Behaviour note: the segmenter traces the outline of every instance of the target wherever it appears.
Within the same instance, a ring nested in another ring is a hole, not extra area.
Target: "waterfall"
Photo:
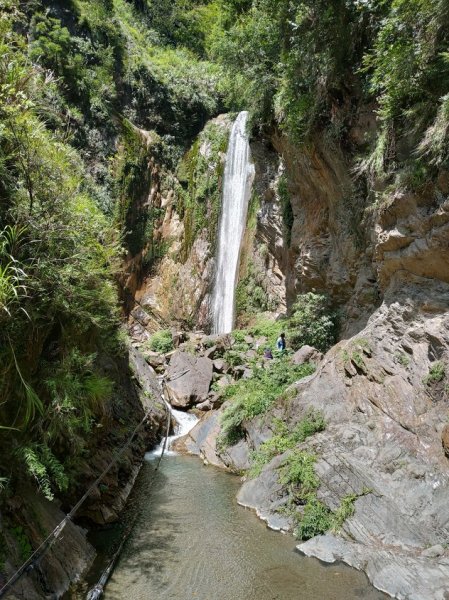
[[[241,243],[246,224],[248,204],[251,192],[251,187],[254,176],[254,166],[250,160],[250,152],[248,136],[246,130],[248,114],[245,110],[239,114],[232,127],[226,159],[223,188],[222,205],[218,238],[218,247],[215,284],[212,299],[212,305],[213,333],[228,333],[233,329],[234,319],[235,289],[238,270]]]
[[[173,408],[169,403],[165,401],[166,409],[169,410],[176,423],[174,435],[168,436],[165,455],[173,455],[177,453],[169,449],[175,440],[188,434],[193,428],[199,420],[194,414],[180,411]],[[150,452],[146,453],[145,457],[147,460],[151,460],[161,455],[164,444],[164,440],[154,449]]]

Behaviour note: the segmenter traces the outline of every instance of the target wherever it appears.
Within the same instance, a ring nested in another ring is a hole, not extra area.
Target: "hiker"
[[[276,343],[277,350],[281,352],[284,352],[286,348],[285,333],[281,333]]]

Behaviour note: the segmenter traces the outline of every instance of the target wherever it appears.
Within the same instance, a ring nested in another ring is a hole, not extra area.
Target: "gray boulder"
[[[219,358],[213,361],[213,366],[214,370],[218,373],[225,373],[228,369],[228,365],[223,359]]]
[[[208,411],[212,410],[213,407],[210,399],[209,398],[204,401],[196,405],[196,408],[201,411]]]
[[[320,362],[323,357],[323,354],[315,348],[307,345],[303,345],[293,356],[292,359],[293,363],[297,365],[301,365],[307,362],[312,362],[316,363]]]
[[[188,353],[176,351],[171,358],[167,371],[166,387],[169,398],[168,399],[171,404],[176,407],[186,408],[193,405],[204,401],[207,397],[212,380],[213,368],[213,364],[210,359],[203,357],[197,357]]]
[[[217,346],[215,345],[209,348],[204,351],[204,356],[212,360],[214,359],[216,354],[217,354]]]
[[[165,356],[153,351],[149,351],[144,354],[145,361],[154,369],[159,372],[164,368],[165,364]]]

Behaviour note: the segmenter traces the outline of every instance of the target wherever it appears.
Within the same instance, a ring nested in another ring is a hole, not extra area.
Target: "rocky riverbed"
[[[354,496],[353,511],[338,530],[311,539],[298,545],[301,552],[328,562],[341,560],[365,572],[376,587],[400,600],[443,600],[449,598],[449,554],[447,547],[449,531],[447,414],[448,392],[444,371],[440,378],[438,369],[447,360],[449,344],[448,300],[449,288],[447,284],[397,275],[380,309],[373,314],[364,330],[352,338],[339,342],[323,358],[316,352],[313,357],[317,365],[315,373],[292,386],[288,395],[278,402],[265,414],[243,423],[244,435],[238,443],[226,448],[217,445],[222,415],[220,388],[241,377],[251,377],[250,362],[258,359],[258,347],[267,341],[247,338],[243,343],[230,337],[219,339],[195,334],[159,366],[151,354],[146,359],[160,370],[165,370],[169,395],[173,404],[207,411],[185,442],[185,448],[213,465],[245,473],[250,466],[252,453],[274,435],[274,424],[278,419],[293,427],[311,408],[321,411],[327,421],[325,430],[308,438],[299,447],[316,457],[315,470],[319,480],[318,497],[330,510],[336,510],[343,497]],[[255,478],[245,477],[237,499],[242,505],[253,508],[270,527],[287,531],[293,529],[293,519],[284,510],[290,492],[279,481],[279,468],[289,451],[274,457]],[[234,367],[225,360],[233,350],[241,358]]]

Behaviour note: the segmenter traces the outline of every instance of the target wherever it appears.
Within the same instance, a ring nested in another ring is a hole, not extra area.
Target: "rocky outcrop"
[[[449,199],[438,186],[429,184],[426,190],[420,193],[398,192],[381,207],[376,225],[375,263],[381,289],[386,289],[392,277],[399,271],[443,281],[449,284]]]
[[[189,433],[185,441],[185,449],[189,452],[201,456],[205,463],[222,468],[226,468],[225,464],[217,454],[216,445],[216,439],[220,431],[219,414],[216,412],[211,412],[206,414],[203,418]]]
[[[72,474],[72,485],[68,492],[52,502],[45,499],[41,493],[30,486],[23,486],[5,502],[0,515],[0,537],[5,564],[0,573],[0,584],[4,584],[6,580],[25,559],[28,554],[28,543],[32,549],[37,548],[116,456],[146,412],[149,416],[146,424],[138,430],[130,446],[112,466],[99,485],[95,487],[77,512],[74,521],[68,522],[59,538],[30,574],[25,574],[7,597],[34,600],[45,598],[60,598],[69,588],[90,566],[95,556],[95,551],[86,538],[87,531],[76,523],[81,517],[83,524],[105,524],[117,521],[131,491],[145,452],[159,441],[166,419],[156,375],[136,349],[129,349],[129,364],[125,361],[116,362],[102,357],[100,367],[114,379],[116,393],[109,407],[108,421],[90,436],[86,448],[87,460],[78,462],[76,473]]]
[[[191,327],[195,325],[205,328],[209,325],[209,303],[214,271],[216,231],[220,209],[222,176],[227,140],[231,124],[228,115],[221,115],[208,122],[183,159],[177,173],[159,177],[157,189],[153,190],[149,201],[162,214],[152,235],[153,244],[157,244],[160,251],[154,262],[141,279],[134,295],[136,301],[152,318],[143,328],[153,332],[163,324],[174,323]],[[134,326],[137,319],[132,315],[129,324]]]
[[[52,598],[60,598],[67,590],[71,582],[77,580],[81,574],[89,568],[95,556],[95,551],[86,538],[86,531],[69,521],[66,525],[60,538],[43,558],[38,567],[28,575],[20,579],[7,596],[8,600],[17,600],[25,598],[29,600],[40,600],[49,596],[45,592],[52,592]],[[50,502],[29,487],[23,487],[14,499],[11,507],[14,511],[15,517],[21,525],[17,525],[16,531],[26,531],[27,539],[34,549],[42,542],[44,532],[48,534],[62,521],[65,515],[54,502]],[[19,534],[13,532],[3,523],[0,529],[0,534],[5,541],[8,549],[14,548],[14,554],[10,554],[5,566],[7,571],[13,570],[13,564],[22,562],[24,557],[20,555],[20,548],[15,548]],[[0,587],[6,582],[0,575]]]
[[[315,348],[307,345],[303,345],[298,351],[296,351],[292,358],[292,362],[297,365],[303,364],[307,362],[319,363],[323,359],[323,354]]]
[[[197,404],[206,400],[212,380],[213,370],[213,363],[209,358],[203,357],[197,357],[191,354],[177,350],[172,356],[166,374],[166,388],[170,403],[176,407],[187,408],[193,404]]]
[[[139,302],[150,313],[157,316],[158,322],[170,322],[184,324],[191,324],[196,322],[200,326],[207,324],[209,316],[208,311],[209,293],[213,275],[214,260],[210,243],[207,238],[207,234],[204,230],[195,240],[185,262],[181,262],[176,251],[170,252],[161,261],[156,272],[144,282],[143,286],[136,296]],[[183,238],[183,233],[179,233],[175,240]]]
[[[328,536],[310,541],[299,547],[306,553],[327,560],[341,559],[358,568],[363,568],[376,586],[394,597],[421,600],[445,597],[449,572],[449,555],[429,556],[426,552],[429,547],[444,545],[449,533],[449,516],[447,498],[449,490],[449,466],[444,447],[447,425],[447,398],[445,389],[433,374],[436,364],[449,365],[449,287],[446,283],[399,272],[391,281],[382,306],[371,317],[365,329],[352,339],[340,342],[324,357],[315,374],[299,382],[294,400],[280,404],[269,414],[253,423],[245,423],[247,449],[256,448],[271,435],[267,427],[274,416],[293,426],[312,407],[322,411],[327,422],[326,430],[310,438],[299,447],[317,456],[315,468],[320,481],[318,498],[335,511],[344,497],[362,495],[354,503],[355,513],[344,523],[338,538]],[[289,523],[281,509],[288,499],[278,482],[278,468],[284,457],[280,455],[266,466],[258,478],[245,482],[239,497],[243,504],[253,508],[274,528],[287,528]],[[210,434],[205,442],[216,451]],[[227,461],[233,450],[227,449]]]
[[[349,170],[342,152],[336,148],[318,141],[306,148],[293,146],[285,136],[275,134],[273,140],[276,150],[284,158],[288,184],[287,189],[293,213],[293,219],[287,271],[286,276],[287,295],[290,305],[294,300],[297,294],[313,290],[325,292],[332,296],[339,304],[347,303],[352,293],[357,279],[360,253],[357,249],[356,240],[358,224],[350,200],[354,192]]]
[[[442,556],[437,560],[430,560],[425,556],[426,550],[417,557],[406,553],[402,554],[400,550],[393,551],[385,548],[368,548],[348,540],[343,540],[331,535],[326,535],[311,540],[298,546],[298,550],[308,556],[316,557],[327,563],[342,561],[355,568],[364,570],[375,587],[400,600],[448,600],[448,588],[449,562],[448,558]]]

